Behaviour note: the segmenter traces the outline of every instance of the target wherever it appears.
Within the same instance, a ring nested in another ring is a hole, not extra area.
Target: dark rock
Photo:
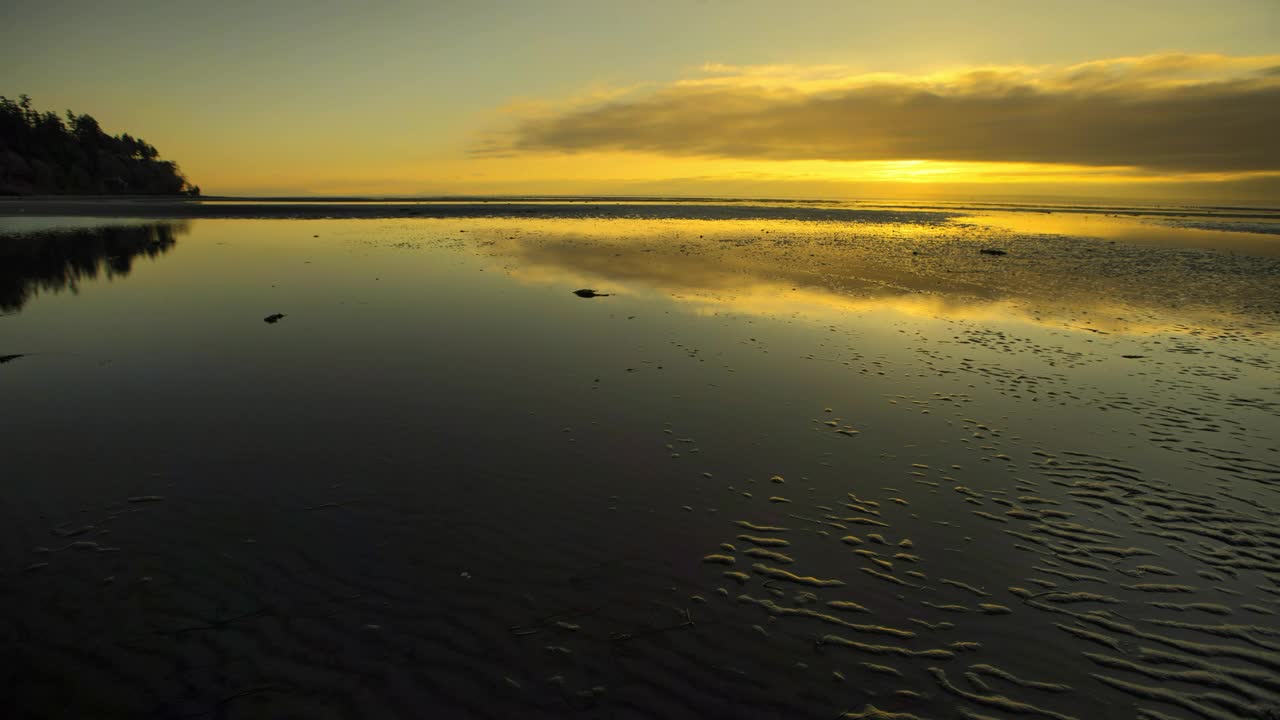
[[[995,248],[985,248],[980,250],[981,254],[996,256],[1004,256],[1008,254],[1006,250]]]
[[[574,294],[582,298],[606,297],[610,295],[610,294],[599,293],[592,289],[580,289],[572,292]]]
[[[284,314],[277,313],[268,316],[264,318],[264,322],[270,324],[274,324],[285,317]]]
[[[11,354],[9,355],[0,355],[0,364],[7,363],[25,356],[22,354]]]

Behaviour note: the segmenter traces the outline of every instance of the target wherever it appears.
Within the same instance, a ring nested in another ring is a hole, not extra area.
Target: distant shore
[[[0,196],[0,216],[83,217],[182,219],[193,218],[298,219],[522,217],[568,218],[595,217],[721,219],[789,219],[819,221],[941,221],[975,212],[1055,213],[1274,220],[1280,219],[1280,209],[1214,206],[1073,205],[983,202],[915,202],[713,198],[701,197],[562,197],[544,196],[510,197],[335,198],[277,197],[272,198],[153,196]]]
[[[353,200],[346,199],[270,200],[240,198],[202,199],[132,197],[45,197],[0,199],[0,217],[84,217],[158,219],[226,218],[231,219],[354,219],[511,217],[516,218],[607,218],[655,219],[676,217],[711,220],[789,219],[815,221],[883,221],[943,222],[962,213],[940,208],[854,208],[772,201],[702,201],[614,199],[610,200],[548,199]]]

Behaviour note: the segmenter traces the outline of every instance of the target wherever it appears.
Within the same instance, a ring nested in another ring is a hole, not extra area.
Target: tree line
[[[176,163],[162,159],[154,146],[127,133],[114,136],[106,134],[93,116],[66,111],[65,118],[51,111],[41,112],[32,107],[31,99],[25,93],[16,101],[0,95],[0,195],[59,194],[102,194],[199,195],[199,187],[189,183]]]

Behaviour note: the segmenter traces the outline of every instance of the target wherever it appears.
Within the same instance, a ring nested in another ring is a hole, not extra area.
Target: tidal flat
[[[864,203],[577,201],[323,203],[23,201],[0,202],[0,574],[0,675],[15,717],[370,717],[1099,718],[1280,718],[1280,212],[1253,209]]]

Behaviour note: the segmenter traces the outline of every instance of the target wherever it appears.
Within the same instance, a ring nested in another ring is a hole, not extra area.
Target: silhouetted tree
[[[199,194],[198,188],[189,184],[175,163],[160,159],[157,149],[143,140],[125,133],[118,136],[107,135],[93,116],[67,110],[64,119],[55,113],[35,111],[29,96],[23,94],[15,101],[0,95],[0,195],[42,194]]]

